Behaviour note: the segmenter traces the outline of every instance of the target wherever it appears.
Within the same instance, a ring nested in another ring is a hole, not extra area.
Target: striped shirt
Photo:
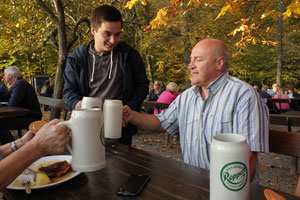
[[[228,72],[225,72],[216,79],[216,80],[209,84],[208,89],[208,96],[204,100],[200,94],[200,88],[195,86],[190,88],[184,92],[174,100],[168,109],[164,110],[157,116],[161,123],[161,126],[168,132],[175,135],[180,132],[180,140],[184,162],[202,168],[209,169],[210,144],[213,136],[223,133],[235,133],[245,136],[249,145],[250,151],[265,152],[269,152],[269,133],[269,113],[268,109],[256,91],[248,84],[236,78],[229,76]]]

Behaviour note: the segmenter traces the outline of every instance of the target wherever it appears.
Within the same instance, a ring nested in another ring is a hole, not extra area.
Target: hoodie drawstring
[[[109,60],[111,60],[110,64],[109,79],[111,79],[111,76],[113,64],[113,51],[111,51],[111,59]],[[90,81],[91,82],[93,82],[94,78],[95,64],[96,61],[94,60],[96,59],[94,54],[92,54],[93,56],[93,64],[92,77]]]
[[[111,79],[112,68],[113,64],[113,51],[111,51],[111,64],[110,62],[111,65],[110,66],[109,79]]]
[[[93,64],[92,77],[90,81],[91,82],[93,82],[94,78],[93,80],[94,76],[95,66],[95,55],[93,54],[92,53],[93,57]]]

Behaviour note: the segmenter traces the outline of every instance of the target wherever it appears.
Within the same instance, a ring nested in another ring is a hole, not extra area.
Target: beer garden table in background
[[[23,116],[27,113],[25,112],[29,112],[31,110],[19,107],[14,107],[2,105],[0,107],[0,118],[9,117]]]
[[[209,171],[191,166],[181,162],[162,157],[140,150],[136,149],[120,144],[114,144],[108,143],[106,150],[106,160],[107,164],[105,168],[95,172],[83,173],[76,177],[66,182],[51,188],[39,190],[32,190],[31,195],[26,195],[25,191],[10,190],[6,189],[3,192],[7,200],[15,200],[30,199],[35,200],[60,199],[64,200],[83,199],[130,199],[125,197],[117,196],[116,193],[118,189],[126,180],[132,174],[145,174],[151,177],[150,181],[139,196],[130,198],[131,199],[161,199],[165,200],[182,199],[188,199],[209,200]],[[255,184],[251,184],[250,199],[261,200],[265,200],[264,191],[265,187]],[[292,200],[300,199],[295,196],[276,191],[287,199]]]

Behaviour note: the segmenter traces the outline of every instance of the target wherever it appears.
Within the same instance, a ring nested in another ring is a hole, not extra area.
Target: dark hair
[[[291,86],[287,89],[293,91],[294,93],[294,87],[291,87]]]
[[[104,5],[96,8],[95,9],[92,14],[91,17],[90,22],[91,20],[91,27],[95,28],[97,30],[101,25],[101,24],[103,21],[116,22],[120,21],[121,22],[121,26],[123,25],[122,16],[119,10],[112,6]]]

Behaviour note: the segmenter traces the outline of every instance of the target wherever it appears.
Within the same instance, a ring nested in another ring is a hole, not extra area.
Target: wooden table
[[[162,157],[140,150],[135,149],[119,144],[106,148],[106,158],[107,164],[106,168],[95,172],[83,173],[73,179],[54,187],[41,190],[33,190],[30,195],[26,195],[24,191],[10,190],[6,189],[2,192],[8,200],[20,200],[24,199],[41,200],[47,200],[60,199],[64,200],[107,199],[139,199],[154,200],[159,199],[163,200],[186,199],[209,200],[209,174],[208,170],[197,168],[177,161]],[[132,173],[149,175],[152,179],[144,189],[140,196],[132,198],[121,197],[116,195],[117,190],[126,180]],[[251,199],[260,200],[265,200],[263,192],[265,188],[259,185],[251,184]],[[289,200],[300,199],[295,196],[278,192]]]
[[[0,106],[0,118],[6,117],[10,117],[23,116],[27,113],[25,112],[29,112],[31,110],[19,107],[4,106]]]

